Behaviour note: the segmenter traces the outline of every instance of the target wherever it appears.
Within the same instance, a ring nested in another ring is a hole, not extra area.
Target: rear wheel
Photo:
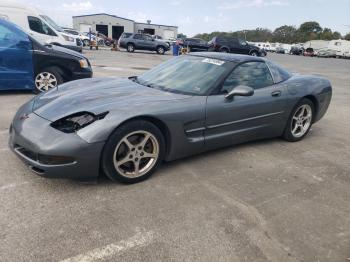
[[[64,82],[62,75],[63,75],[62,71],[59,68],[55,67],[48,67],[41,70],[40,71],[40,72],[36,74],[35,81],[35,88],[36,86],[35,92],[38,93],[43,92],[56,87]]]
[[[256,51],[252,51],[250,55],[253,56],[258,56],[258,53]]]
[[[127,47],[127,51],[130,52],[134,52],[135,50],[135,48],[133,44],[128,44]]]
[[[106,144],[102,156],[102,168],[106,175],[112,180],[116,180],[125,183],[135,183],[146,179],[152,175],[152,174],[162,161],[165,151],[165,143],[164,138],[160,130],[153,124],[146,121],[140,120],[130,122],[120,127],[111,135]]]
[[[287,141],[294,142],[299,141],[305,137],[308,133],[312,125],[313,120],[314,116],[314,104],[308,99],[304,98],[296,105],[290,116],[285,129],[283,136]]]

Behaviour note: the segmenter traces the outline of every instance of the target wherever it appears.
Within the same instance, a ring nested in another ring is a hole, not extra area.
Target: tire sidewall
[[[133,44],[128,44],[127,47],[127,51],[131,53],[135,51],[135,48]]]
[[[165,48],[161,46],[158,46],[157,49],[157,53],[163,55],[164,55],[165,51]]]
[[[107,177],[114,181],[118,181],[126,184],[130,184],[139,182],[144,180],[150,177],[159,166],[163,160],[165,155],[165,140],[163,135],[159,128],[150,122],[142,120],[137,121],[131,121],[126,123],[119,127],[111,134],[106,143],[103,149],[101,159],[101,166],[103,171]],[[133,178],[129,178],[122,175],[115,169],[113,162],[113,158],[114,152],[121,139],[132,132],[141,130],[146,131],[152,133],[158,141],[159,147],[159,155],[156,163],[149,172],[144,175],[140,177]]]
[[[63,77],[62,76],[63,73],[62,72],[59,68],[55,67],[48,67],[41,69],[35,74],[34,81],[34,93],[40,93],[45,92],[40,90],[36,87],[35,81],[37,77],[40,73],[47,72],[53,74],[56,78],[57,82],[57,86],[63,83],[64,81]]]
[[[287,122],[283,136],[286,140],[292,142],[296,142],[302,140],[309,132],[312,126],[314,120],[315,114],[315,107],[312,101],[306,98],[304,98],[300,100],[293,109],[291,113]],[[299,137],[295,137],[292,133],[292,121],[293,117],[296,112],[297,109],[303,105],[307,105],[306,104],[310,106],[312,111],[312,116],[311,123],[308,129],[303,136]]]

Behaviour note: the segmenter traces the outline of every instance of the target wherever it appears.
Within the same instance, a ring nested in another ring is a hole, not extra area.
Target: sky
[[[77,15],[100,13],[106,13],[132,19],[138,22],[146,22],[148,19],[157,24],[176,25],[179,27],[179,32],[192,36],[198,33],[209,33],[213,31],[234,31],[246,29],[254,29],[258,27],[267,28],[273,30],[278,27],[284,25],[292,25],[297,26],[306,21],[316,21],[320,23],[321,27],[327,27],[344,35],[350,31],[350,0],[229,0],[169,0],[163,1],[147,0],[74,0],[70,1],[66,0],[57,0],[53,1],[43,0],[22,0],[19,2],[39,8],[46,13],[57,22],[60,26],[72,26],[72,16]]]

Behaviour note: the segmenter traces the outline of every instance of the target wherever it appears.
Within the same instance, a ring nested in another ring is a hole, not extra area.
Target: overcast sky
[[[244,29],[253,29],[257,27],[263,27],[273,30],[277,27],[285,24],[298,26],[303,22],[313,20],[319,22],[322,27],[328,27],[343,34],[350,32],[350,0],[230,0],[168,0],[164,1],[146,0],[125,0],[121,1],[117,0],[75,0],[71,1],[65,0],[60,1],[36,0],[21,0],[20,3],[25,3],[39,8],[49,15],[58,23],[63,26],[72,26],[72,16],[77,15],[97,13],[103,12],[135,20],[139,22],[146,22],[149,18],[153,23],[175,25],[179,26],[179,31],[191,36],[200,33],[216,31],[234,31]]]

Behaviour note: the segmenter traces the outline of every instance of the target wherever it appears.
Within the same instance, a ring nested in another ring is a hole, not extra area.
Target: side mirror
[[[230,92],[226,95],[225,96],[226,99],[230,99],[234,97],[235,96],[252,96],[254,93],[254,89],[248,86],[247,86],[240,85],[236,87]]]

